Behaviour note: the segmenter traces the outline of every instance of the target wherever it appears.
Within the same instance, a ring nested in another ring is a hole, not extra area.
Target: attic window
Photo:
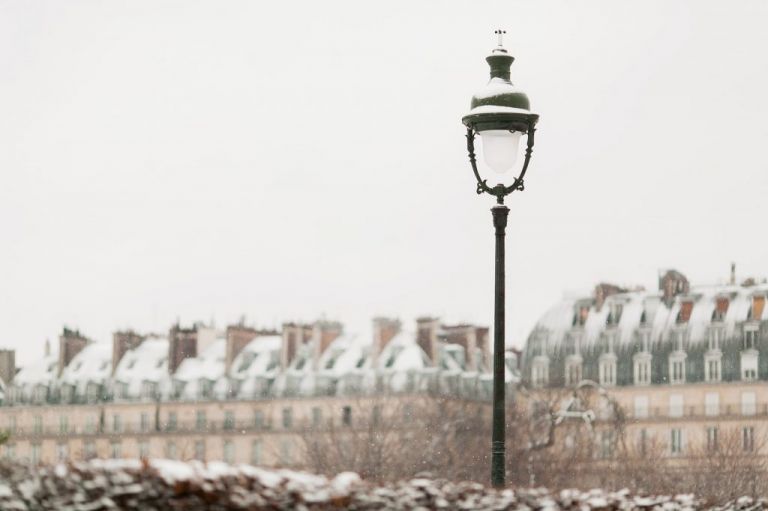
[[[79,371],[81,368],[83,364],[82,360],[81,362],[78,362],[78,363],[73,370],[75,372]]]
[[[102,363],[99,370],[102,371],[106,370],[109,364],[110,363],[106,361]]]
[[[606,324],[609,326],[615,326],[619,324],[623,310],[623,304],[619,303],[611,305],[609,313],[606,320]]]
[[[302,370],[306,362],[306,359],[304,358],[298,360],[295,369],[298,370]]]
[[[585,306],[579,306],[574,316],[573,322],[573,326],[584,326],[586,322],[589,312],[589,307]]]
[[[167,359],[163,358],[159,360],[156,365],[156,368],[161,368],[166,361],[166,360]]]
[[[763,310],[765,303],[765,296],[761,295],[756,295],[752,297],[752,306],[749,311],[747,319],[756,321],[761,319]]]
[[[365,357],[363,356],[361,356],[356,365],[356,368],[362,368],[365,362]]]
[[[400,351],[399,349],[393,349],[390,355],[385,364],[385,367],[390,368],[393,366]]]
[[[687,323],[690,319],[692,313],[693,305],[694,305],[692,301],[685,301],[681,303],[680,310],[677,317],[677,323]]]
[[[53,372],[57,365],[58,364],[54,362],[48,366],[47,372]]]
[[[129,363],[127,367],[127,369],[133,369],[137,361],[136,359],[132,359]]]
[[[716,300],[716,304],[712,316],[712,322],[720,322],[724,321],[729,305],[728,299],[724,297],[718,297]]]

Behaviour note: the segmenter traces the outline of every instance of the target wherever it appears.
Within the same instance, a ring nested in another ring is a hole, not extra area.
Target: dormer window
[[[650,353],[650,344],[651,332],[648,330],[638,331],[637,335],[639,341],[638,345],[639,351],[643,353]]]
[[[680,309],[677,316],[676,321],[678,324],[687,323],[690,319],[694,305],[693,301],[685,301],[680,304]]]
[[[532,369],[532,382],[534,387],[542,387],[548,385],[549,360],[545,357],[536,357],[533,362]]]
[[[589,312],[589,307],[585,305],[578,306],[574,315],[573,326],[584,326],[586,322]]]
[[[677,353],[669,356],[669,369],[670,383],[675,384],[685,383],[686,379],[685,363],[686,359],[685,353]]]
[[[761,319],[763,310],[765,303],[765,295],[754,295],[752,298],[752,305],[749,310],[747,320],[754,321],[758,321]]]
[[[582,379],[582,361],[580,356],[569,356],[565,363],[565,375],[566,385],[571,386],[578,384]]]
[[[569,333],[566,339],[566,355],[580,355],[580,348],[581,336],[579,333],[575,333],[571,332],[573,333]]]
[[[725,318],[729,305],[729,300],[725,297],[718,297],[716,300],[715,308],[712,315],[712,322],[724,322]]]
[[[610,307],[609,313],[606,320],[606,326],[617,326],[620,321],[623,309],[623,303],[613,303]]]
[[[745,325],[744,330],[744,335],[743,350],[753,350],[757,348],[758,342],[758,325]]]

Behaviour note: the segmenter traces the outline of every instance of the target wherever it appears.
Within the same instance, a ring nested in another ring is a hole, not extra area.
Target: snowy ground
[[[46,467],[36,469],[14,464],[0,465],[0,510],[56,510],[89,511],[117,509],[168,510],[295,510],[345,509],[359,510],[380,509],[427,510],[431,509],[548,511],[569,510],[631,510],[690,511],[707,508],[691,494],[668,497],[636,496],[626,491],[609,493],[598,490],[583,492],[567,490],[554,495],[542,489],[495,491],[475,483],[454,483],[426,478],[411,479],[384,486],[367,485],[355,473],[342,473],[331,479],[306,473],[284,470],[267,470],[245,465],[231,466],[221,463],[188,463],[166,460],[156,460],[145,463],[129,460],[95,460],[90,462]],[[745,497],[713,510],[760,510],[768,508],[768,502]]]

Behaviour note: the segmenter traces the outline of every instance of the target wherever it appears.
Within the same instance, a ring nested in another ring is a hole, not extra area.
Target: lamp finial
[[[498,38],[498,45],[499,47],[503,47],[503,35],[506,34],[506,30],[498,29],[493,33],[497,34]]]

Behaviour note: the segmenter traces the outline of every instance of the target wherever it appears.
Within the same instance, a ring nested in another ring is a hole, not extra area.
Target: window
[[[729,305],[729,300],[725,297],[718,297],[716,300],[715,308],[712,315],[712,322],[724,322],[725,318]]]
[[[380,405],[375,405],[372,410],[372,421],[374,426],[378,426],[380,424],[381,420],[381,409]]]
[[[346,406],[342,407],[342,424],[345,426],[351,426],[352,424],[352,410],[351,406]]]
[[[669,417],[682,417],[684,410],[684,402],[683,395],[679,394],[674,394],[669,396]]]
[[[741,415],[754,415],[756,412],[756,394],[753,392],[743,392],[741,395]]]
[[[712,351],[719,351],[721,348],[722,342],[724,338],[724,328],[719,326],[714,326],[709,329],[708,345],[708,349]]]
[[[69,431],[69,425],[68,416],[62,414],[59,418],[59,434],[64,435],[66,435]]]
[[[261,440],[253,440],[251,446],[251,465],[260,465],[262,461],[262,444]]]
[[[636,396],[634,399],[634,418],[647,418],[649,410],[649,401],[648,396]]]
[[[754,428],[750,426],[742,428],[742,447],[745,452],[752,452],[754,449]]]
[[[549,362],[547,357],[542,356],[538,356],[534,358],[532,365],[532,382],[534,387],[542,387],[548,384],[548,374]]]
[[[634,356],[634,381],[636,385],[649,385],[651,382],[651,358],[649,354],[645,353],[639,353]]]
[[[112,442],[111,443],[111,458],[116,459],[122,458],[121,443],[118,441],[114,441]]]
[[[686,378],[685,371],[685,355],[683,354],[682,356],[678,355],[671,355],[669,363],[670,373],[670,383],[674,384],[685,383]]]
[[[235,418],[234,411],[229,410],[225,411],[225,415],[224,419],[223,428],[226,430],[233,430],[235,427]]]
[[[683,443],[682,430],[678,428],[674,428],[671,430],[670,449],[671,454],[676,455],[681,454],[683,450]]]
[[[619,324],[621,317],[623,309],[623,304],[619,303],[613,303],[610,307],[609,313],[606,320],[606,324],[609,326],[615,326]]]
[[[39,415],[35,415],[33,418],[33,433],[36,434],[42,434],[43,429],[42,422],[42,417]]]
[[[649,329],[644,329],[638,333],[639,343],[638,347],[640,352],[645,353],[650,353],[650,341],[651,333]]]
[[[86,460],[92,459],[96,457],[96,452],[95,443],[92,441],[86,441],[84,444],[83,455]]]
[[[719,413],[719,394],[715,393],[706,393],[705,396],[705,416],[717,416]]]
[[[647,430],[643,428],[639,430],[638,437],[638,450],[641,455],[645,455],[647,453],[648,435]]]
[[[685,301],[681,303],[679,312],[678,313],[676,321],[679,324],[687,323],[691,316],[694,305],[692,301]]]
[[[584,326],[588,317],[589,311],[589,307],[583,305],[578,307],[574,316],[573,322],[573,326]]]
[[[207,426],[206,413],[204,410],[196,410],[196,429],[199,431],[205,430]]]
[[[223,457],[225,462],[230,464],[234,463],[234,446],[232,440],[224,440],[223,447]]]
[[[578,384],[582,379],[582,366],[581,357],[573,356],[568,358],[566,362],[566,373],[565,375],[566,385],[572,386]]]
[[[96,417],[92,415],[87,415],[85,418],[84,432],[87,434],[92,434],[96,432]]]
[[[201,461],[205,460],[205,440],[196,440],[194,446],[194,456],[196,460]]]
[[[142,412],[140,416],[140,428],[142,432],[146,432],[150,430],[150,425],[149,414],[145,412]]]
[[[113,414],[113,432],[117,433],[121,432],[122,429],[121,416],[117,414]]]
[[[312,410],[312,423],[313,427],[319,427],[321,423],[322,419],[322,415],[320,407],[313,407]]]
[[[68,460],[69,456],[69,451],[67,442],[57,443],[56,451],[57,453],[57,461],[62,462]]]
[[[283,408],[282,411],[282,422],[283,428],[287,429],[291,428],[293,424],[292,419],[292,409],[290,408]]]
[[[721,379],[721,354],[711,355],[705,355],[705,381],[710,382],[719,382]]]
[[[259,410],[255,410],[254,413],[254,427],[260,429],[264,428],[265,426],[264,416],[263,412]]]
[[[32,444],[31,447],[30,456],[30,460],[33,465],[35,465],[39,464],[41,459],[40,455],[41,451],[40,444]]]
[[[145,458],[145,459],[149,457],[149,445],[147,441],[141,441],[138,443],[139,457],[141,458]]]
[[[740,354],[741,368],[741,376],[743,381],[753,381],[757,379],[758,359],[758,353],[756,350],[744,351]]]
[[[15,415],[12,415],[8,417],[8,429],[9,433],[14,434],[16,433],[17,429],[17,420]]]
[[[166,431],[175,431],[177,428],[177,413],[175,412],[169,412],[167,417],[166,428],[165,426]]]
[[[757,325],[746,325],[744,328],[744,340],[743,347],[745,350],[749,350],[756,349],[758,342],[758,332]]]
[[[176,445],[174,441],[168,441],[166,445],[166,454],[167,458],[172,460],[176,459],[177,455],[177,450]]]
[[[763,310],[765,303],[765,297],[761,295],[757,295],[752,297],[752,306],[748,313],[748,320],[758,321],[761,319]]]
[[[616,384],[616,357],[612,354],[605,354],[600,357],[599,368],[599,381],[601,385],[611,386]]]
[[[706,428],[707,442],[707,451],[713,452],[718,450],[718,428],[715,426],[711,426]]]
[[[282,439],[280,443],[280,454],[282,463],[287,464],[292,464],[292,445],[290,441],[286,439]]]
[[[5,447],[5,457],[10,460],[16,459],[15,458],[15,445],[13,444],[6,444]]]

